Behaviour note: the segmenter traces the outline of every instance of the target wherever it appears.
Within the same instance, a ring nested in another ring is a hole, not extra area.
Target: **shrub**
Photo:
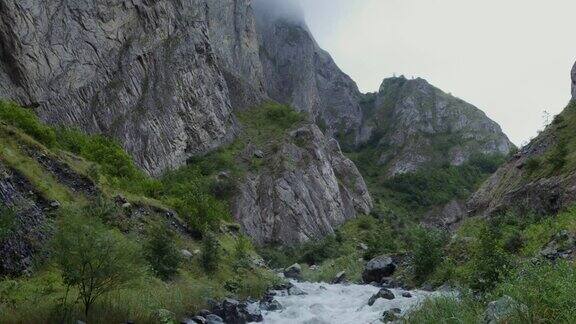
[[[510,275],[501,286],[497,288],[496,293],[499,295],[508,295],[527,307],[527,313],[522,321],[526,323],[574,323],[576,320],[576,300],[574,296],[576,293],[576,270],[572,264],[563,261],[557,264],[541,263],[543,264],[528,263],[524,265]]]
[[[250,267],[251,261],[251,257],[250,252],[252,248],[251,242],[248,238],[244,236],[239,236],[235,243],[235,249],[234,254],[236,267],[240,269],[245,269]]]
[[[53,251],[55,260],[62,273],[62,279],[67,286],[78,288],[79,297],[84,307],[84,314],[88,319],[90,308],[98,298],[107,293],[126,287],[141,274],[141,261],[137,247],[116,231],[108,230],[97,220],[84,217],[77,213],[73,212],[64,218],[54,239],[54,247]]]
[[[422,227],[417,227],[412,234],[413,241],[412,246],[413,268],[415,280],[420,283],[424,282],[434,271],[438,265],[442,263],[444,239],[443,235],[440,231],[431,229],[426,229]]]
[[[482,304],[465,295],[463,298],[447,297],[440,297],[427,299],[418,307],[409,312],[404,318],[404,322],[408,323],[421,324],[452,323],[477,323],[483,311]]]
[[[202,248],[201,262],[202,266],[206,273],[211,273],[215,272],[218,268],[219,264],[221,260],[221,247],[217,237],[212,231],[205,231],[202,242],[203,250]]]
[[[502,279],[506,274],[510,264],[509,257],[498,243],[499,237],[499,233],[496,227],[491,224],[488,224],[482,227],[478,236],[478,241],[473,248],[472,257],[470,264],[472,268],[470,287],[479,291],[488,291],[495,287]]]
[[[57,130],[58,138],[58,143],[61,148],[67,150],[88,160],[99,164],[102,172],[106,175],[115,178],[136,180],[144,178],[142,172],[137,168],[132,159],[115,140],[99,135],[88,135],[76,129],[62,128]]]
[[[177,247],[174,235],[167,227],[167,224],[158,224],[149,228],[148,239],[145,245],[145,256],[156,276],[166,281],[172,278],[177,273],[181,260],[180,252]]]
[[[0,242],[6,238],[11,234],[14,229],[15,225],[15,211],[11,208],[1,204],[0,209]]]
[[[524,168],[527,174],[529,175],[533,174],[541,168],[541,162],[539,158],[531,158],[527,160],[524,166]]]
[[[565,141],[560,141],[554,148],[549,155],[547,160],[552,167],[552,171],[554,172],[558,171],[564,167],[567,162],[567,158],[568,152],[567,145]]]
[[[23,108],[12,102],[0,101],[0,119],[12,126],[19,128],[26,133],[46,146],[51,147],[56,144],[56,135],[53,129],[41,123],[36,115],[30,110]]]

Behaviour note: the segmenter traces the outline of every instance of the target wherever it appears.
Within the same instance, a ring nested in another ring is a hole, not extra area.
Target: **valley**
[[[355,83],[316,42],[302,13],[265,0],[206,0],[110,1],[106,3],[0,0],[0,323],[380,323],[568,323],[576,321],[575,283],[576,229],[574,178],[576,167],[576,97],[527,145],[517,148],[498,125],[479,108],[419,78],[397,76],[384,78],[377,92],[363,94]]]

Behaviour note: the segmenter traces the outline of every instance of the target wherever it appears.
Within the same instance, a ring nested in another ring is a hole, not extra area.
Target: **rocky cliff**
[[[415,171],[424,166],[439,166],[443,164],[460,165],[467,161],[476,154],[508,154],[514,146],[502,131],[500,126],[486,116],[482,111],[460,99],[444,92],[422,79],[408,79],[404,77],[392,77],[384,80],[378,92],[366,95],[362,101],[364,111],[360,139],[361,143],[360,150],[369,149],[375,161],[382,166],[389,176]]]
[[[231,140],[234,136],[235,126],[228,90],[211,44],[202,1],[196,0],[129,1],[117,0],[105,2],[81,1],[66,2],[54,1],[25,1],[3,0],[0,4],[0,97],[13,99],[36,110],[43,120],[53,124],[66,124],[94,133],[103,133],[117,138],[134,157],[138,164],[152,174],[182,165],[191,155],[204,153]]]
[[[338,226],[355,217],[357,213],[368,213],[372,207],[372,201],[362,177],[353,163],[343,155],[337,141],[325,137],[316,125],[306,125],[292,131],[266,160],[267,167],[262,170],[248,174],[246,181],[239,187],[239,193],[234,202],[234,215],[246,232],[259,244],[273,243],[292,244],[318,239],[333,233]],[[249,157],[253,156],[253,147],[243,154]]]
[[[576,123],[576,65],[572,72],[572,88],[573,98],[571,103],[566,107],[562,113],[555,117],[551,124],[496,172],[472,197],[468,203],[469,215],[481,215],[488,216],[508,211],[516,211],[520,216],[529,213],[535,213],[541,215],[552,215],[576,202],[576,137],[573,130]]]

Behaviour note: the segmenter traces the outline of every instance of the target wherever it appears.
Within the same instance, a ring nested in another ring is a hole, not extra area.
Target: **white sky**
[[[376,91],[384,78],[394,74],[423,77],[436,86],[475,105],[500,124],[512,141],[518,145],[533,137],[544,123],[543,110],[556,114],[562,110],[570,98],[570,70],[576,58],[575,26],[576,0],[300,0],[304,8],[309,26],[321,46],[331,53],[339,67],[356,81],[363,92]]]

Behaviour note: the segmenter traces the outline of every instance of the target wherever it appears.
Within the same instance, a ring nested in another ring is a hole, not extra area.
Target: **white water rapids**
[[[370,297],[378,292],[380,288],[369,285],[291,282],[298,288],[305,292],[305,295],[289,295],[284,292],[279,293],[275,298],[282,306],[282,310],[276,311],[263,311],[264,324],[349,324],[380,323],[384,311],[396,308],[400,309],[402,314],[428,297],[432,296],[437,293],[418,291],[409,291],[412,296],[411,298],[402,297],[404,290],[396,289],[389,289],[395,294],[395,299],[391,300],[379,298],[372,307],[367,304]]]

